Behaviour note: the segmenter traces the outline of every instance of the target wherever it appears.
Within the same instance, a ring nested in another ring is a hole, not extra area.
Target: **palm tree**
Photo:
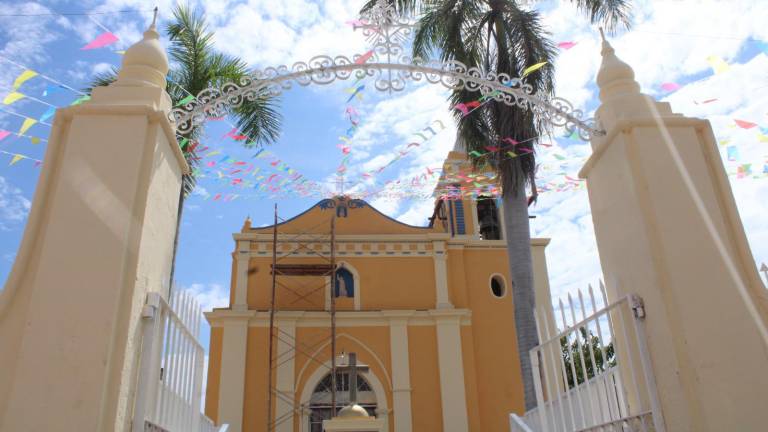
[[[236,82],[248,74],[248,66],[243,60],[218,52],[213,46],[213,33],[209,31],[205,16],[199,11],[184,5],[177,5],[173,10],[173,19],[163,28],[170,41],[169,51],[171,66],[167,79],[167,91],[175,107],[190,96],[195,96],[204,89],[230,82]],[[248,136],[247,145],[261,145],[274,143],[278,138],[283,118],[276,109],[277,100],[273,98],[260,98],[253,101],[245,100],[240,107],[230,109],[229,114],[233,116],[240,134]],[[183,176],[178,207],[178,214],[170,279],[172,287],[175,268],[175,261],[185,197],[194,190],[196,183],[196,166],[200,163],[195,144],[203,132],[202,126],[197,126],[179,136],[179,140],[183,145],[186,159],[192,169],[191,173]],[[89,94],[94,87],[108,85],[117,79],[117,71],[113,70],[96,76],[87,90]]]
[[[419,16],[419,21],[413,45],[413,57],[429,58],[435,50],[443,61],[458,61],[486,72],[521,77],[526,68],[536,63],[547,62],[547,66],[529,74],[524,80],[537,92],[550,96],[554,90],[554,72],[552,65],[556,56],[556,49],[543,25],[539,11],[522,7],[528,1],[518,0],[385,0],[405,16]],[[539,344],[534,316],[535,307],[528,207],[536,199],[534,146],[540,137],[548,132],[547,125],[531,111],[493,101],[483,105],[469,116],[462,117],[457,111],[458,134],[457,141],[467,152],[476,151],[484,154],[488,145],[498,146],[503,138],[511,138],[521,143],[515,147],[516,153],[526,155],[512,158],[504,155],[508,148],[479,159],[473,156],[471,161],[476,165],[491,165],[501,177],[505,228],[512,285],[516,331],[526,410],[535,407],[535,395],[529,351]],[[600,23],[610,31],[619,26],[630,27],[629,0],[572,0],[573,4],[588,16],[592,23]],[[477,92],[457,89],[450,98],[452,104],[465,103],[478,99]],[[363,8],[365,12],[381,0],[369,0]],[[526,196],[526,187],[531,187],[531,199]]]

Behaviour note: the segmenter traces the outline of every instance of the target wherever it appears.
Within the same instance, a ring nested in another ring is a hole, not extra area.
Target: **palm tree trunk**
[[[173,292],[174,286],[175,269],[179,240],[179,236],[183,211],[185,198],[184,188],[183,183],[180,189],[177,213],[176,231],[175,231],[170,275],[168,298],[169,300]]]
[[[523,385],[526,412],[536,406],[536,400],[529,351],[538,345],[539,341],[534,315],[535,299],[528,208],[525,187],[505,189],[502,198],[508,255],[511,278],[517,341]]]

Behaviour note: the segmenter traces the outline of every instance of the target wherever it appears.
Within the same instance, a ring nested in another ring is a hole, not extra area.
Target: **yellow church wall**
[[[268,338],[268,329],[263,327],[249,327],[248,332],[244,390],[243,415],[243,432],[263,432],[266,428],[267,380],[268,360],[267,356]]]
[[[439,369],[437,354],[437,334],[434,326],[409,326],[408,330],[411,389],[412,417],[413,431],[424,432],[439,432],[443,430]]]
[[[378,235],[385,234],[423,234],[443,231],[436,228],[416,227],[399,222],[381,213],[367,204],[362,208],[347,208],[347,217],[336,217],[336,235],[351,233],[363,235],[370,234]],[[293,234],[309,231],[320,234],[329,232],[331,218],[335,213],[337,209],[322,209],[316,205],[307,211],[278,225],[278,232],[285,234]],[[248,232],[259,233],[272,233],[272,226],[260,228],[252,228]]]
[[[432,257],[396,257],[384,258],[362,258],[347,261],[354,266],[360,275],[361,309],[368,310],[391,309],[433,309],[436,301],[435,292],[434,264]]]
[[[482,431],[502,431],[508,429],[507,416],[510,412],[523,413],[524,407],[522,383],[519,374],[519,360],[516,337],[514,330],[514,315],[506,251],[500,250],[466,249],[465,254],[466,276],[470,305],[472,312],[472,337],[474,348],[475,369]],[[503,298],[498,298],[493,295],[490,288],[490,276],[495,273],[501,274],[505,280],[505,292]]]
[[[467,294],[464,255],[464,248],[456,249],[449,248],[447,252],[448,286],[449,295],[453,305],[458,308],[468,308],[469,304]]]
[[[212,327],[210,331],[210,338],[208,368],[207,381],[205,405],[205,414],[215,422],[218,422],[218,406],[220,383],[221,360],[223,333],[223,328],[219,327]]]
[[[413,257],[398,257],[344,258],[338,260],[349,264],[360,276],[360,285],[356,288],[360,294],[362,310],[397,309],[432,309],[436,302],[434,267],[432,256],[415,256]],[[325,279],[321,277],[282,277],[278,279],[282,286],[278,286],[276,300],[280,310],[301,310],[322,308],[325,303]],[[269,270],[272,263],[271,258],[251,258],[249,267],[251,272],[248,278],[248,304],[251,309],[264,310],[269,308],[272,280]],[[354,302],[353,298],[338,297],[336,307],[340,310],[354,310]],[[283,259],[281,263],[318,263],[318,258]],[[301,295],[312,293],[305,298],[300,300]]]

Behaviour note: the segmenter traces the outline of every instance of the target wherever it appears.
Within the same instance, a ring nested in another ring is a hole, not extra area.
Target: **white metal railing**
[[[200,412],[202,392],[204,361],[204,349],[198,341],[201,313],[200,307],[191,295],[179,290],[172,295],[170,305],[159,293],[149,293],[142,315],[143,321],[143,336],[138,385],[134,407],[133,432],[157,431],[180,432],[216,432],[217,428],[212,421]]]
[[[510,432],[534,432],[520,417],[513,413],[509,415],[510,427]]]
[[[568,294],[567,305],[561,300],[553,315],[540,308],[536,314],[541,344],[530,351],[538,407],[526,413],[520,423],[537,432],[615,431],[648,431],[665,432],[646,343],[644,325],[645,313],[642,300],[633,294],[608,304],[604,285],[600,283],[601,303],[597,300],[590,285],[586,298],[580,290],[575,298]],[[564,330],[558,331],[554,320],[558,320]],[[521,427],[514,425],[511,431],[524,431]],[[603,308],[596,308],[599,302]]]

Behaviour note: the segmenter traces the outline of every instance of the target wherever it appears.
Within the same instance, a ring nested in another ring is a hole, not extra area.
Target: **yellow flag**
[[[729,69],[729,65],[721,58],[715,55],[707,57],[707,61],[712,68],[715,74],[718,74],[726,71]]]
[[[541,62],[528,67],[523,72],[521,78],[525,77],[531,73],[541,68],[548,63],[546,62]]]
[[[38,73],[34,71],[27,69],[18,76],[15,80],[13,84],[13,89],[15,90],[19,88],[24,82],[38,75]]]
[[[37,120],[30,118],[26,118],[23,123],[19,131],[20,136],[21,135],[25,134],[27,130],[37,123]]]
[[[25,95],[14,91],[10,93],[4,98],[3,102],[5,105],[9,105],[25,97]]]
[[[34,144],[39,144],[41,142],[41,138],[37,137],[31,137],[31,143]]]
[[[24,158],[24,156],[19,154],[15,154],[12,159],[9,165],[13,165],[19,161]]]
[[[115,53],[119,55],[123,55],[125,54],[125,50],[117,50],[119,51],[114,51]]]
[[[768,143],[768,135],[762,134],[763,133],[758,133],[758,138],[760,142]]]

